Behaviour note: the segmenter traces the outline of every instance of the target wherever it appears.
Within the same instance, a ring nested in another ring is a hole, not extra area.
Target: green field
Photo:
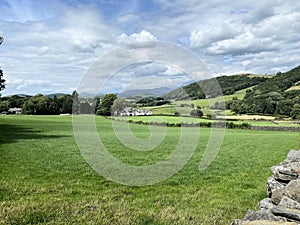
[[[265,189],[265,181],[271,174],[269,167],[276,164],[285,159],[287,152],[291,149],[299,149],[300,138],[298,133],[292,132],[278,132],[241,130],[235,129],[227,130],[221,149],[214,162],[204,172],[199,172],[198,165],[204,150],[210,134],[210,128],[200,128],[200,140],[190,161],[182,170],[171,178],[160,183],[151,186],[131,187],[115,183],[107,180],[92,170],[82,157],[76,145],[72,128],[72,119],[69,115],[64,117],[54,116],[0,116],[0,224],[142,224],[202,224],[206,225],[215,224],[230,224],[231,219],[242,217],[248,209],[255,209],[259,201],[266,196]],[[96,122],[100,137],[105,145],[111,149],[111,153],[124,162],[138,165],[151,164],[167,157],[176,145],[181,129],[171,127],[167,128],[167,135],[161,145],[152,151],[144,152],[139,152],[128,149],[120,143],[114,135],[110,120],[97,117]],[[129,125],[133,133],[140,138],[146,138],[149,134],[148,126],[133,124]],[[195,128],[188,128],[190,132],[195,132]]]

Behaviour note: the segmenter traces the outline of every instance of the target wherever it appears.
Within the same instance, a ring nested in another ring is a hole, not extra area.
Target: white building
[[[14,107],[16,108],[9,108],[8,113],[11,114],[21,114],[22,112],[22,108],[18,108]]]
[[[114,113],[115,116],[143,116],[150,116],[152,115],[152,111],[148,110],[136,110],[130,107],[127,107],[118,112],[116,110]]]

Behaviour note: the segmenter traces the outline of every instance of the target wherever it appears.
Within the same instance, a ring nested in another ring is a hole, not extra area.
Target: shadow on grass
[[[26,127],[19,125],[4,124],[0,124],[0,144],[10,143],[17,142],[20,140],[29,139],[51,139],[58,138],[69,137],[71,136],[65,135],[47,135],[42,133],[42,131]]]

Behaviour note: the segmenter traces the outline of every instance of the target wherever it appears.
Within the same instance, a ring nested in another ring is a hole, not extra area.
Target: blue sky
[[[273,74],[279,71],[286,71],[300,64],[300,2],[296,0],[229,1],[213,0],[209,1],[193,0],[102,0],[95,1],[89,0],[0,0],[0,35],[4,37],[4,41],[0,47],[0,65],[7,81],[7,88],[0,94],[7,95],[19,93],[34,94],[41,93],[45,94],[59,92],[70,93],[75,90],[88,69],[97,59],[119,46],[142,41],[162,41],[175,43],[188,49],[197,54],[215,76],[223,74],[232,74],[246,72],[268,74]],[[147,65],[143,63],[126,68],[118,74],[123,76],[138,71],[140,78],[158,76],[162,73],[173,74],[176,82],[184,84],[190,81],[180,71],[167,65],[152,63]],[[164,86],[164,82],[158,79],[149,79],[144,82],[138,82],[150,88]],[[122,87],[127,87],[131,85],[123,81]]]

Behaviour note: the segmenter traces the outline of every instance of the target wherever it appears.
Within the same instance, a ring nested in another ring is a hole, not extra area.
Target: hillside
[[[228,106],[233,112],[241,114],[263,114],[280,115],[287,116],[291,117],[295,119],[300,119],[300,90],[296,87],[299,85],[300,77],[300,66],[299,66],[289,71],[284,73],[278,73],[270,79],[267,80],[259,84],[252,89],[247,92],[243,100],[238,100],[236,99],[231,101]]]
[[[165,95],[164,94],[164,98],[169,99],[181,100],[191,98],[192,100],[197,99],[203,99],[206,97],[204,93],[209,94],[209,97],[215,97],[221,95],[230,95],[240,90],[262,83],[268,79],[268,76],[249,74],[238,74],[240,75],[222,76],[219,77],[192,83],[179,89],[177,89]],[[222,92],[214,87],[212,81],[213,79],[217,80],[222,89]],[[199,87],[203,87],[204,91]]]
[[[287,90],[293,86],[296,86],[300,80],[300,66],[297,67],[285,73],[278,72],[275,76],[272,77],[272,79],[269,79],[264,82],[259,84],[253,89],[254,93],[258,94],[262,94],[275,91],[278,92],[282,92],[286,90]]]

